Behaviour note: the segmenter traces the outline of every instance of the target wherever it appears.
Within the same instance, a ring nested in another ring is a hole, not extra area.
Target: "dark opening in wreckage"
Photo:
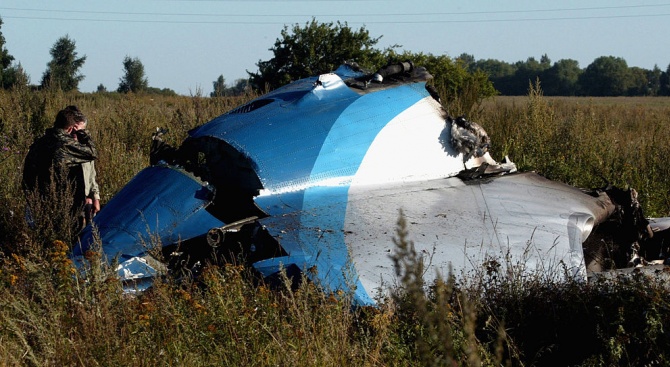
[[[401,209],[408,222],[408,230],[418,253],[431,254],[425,277],[429,282],[438,274],[465,272],[492,257],[509,256],[525,262],[527,269],[561,272],[586,281],[588,272],[640,264],[649,259],[667,259],[668,219],[647,220],[639,207],[636,191],[613,188],[587,191],[546,179],[533,172],[518,172],[511,161],[496,162],[489,154],[489,137],[481,127],[463,117],[452,117],[443,109],[434,90],[425,84],[432,76],[424,69],[407,62],[388,66],[371,75],[350,64],[344,64],[334,72],[299,80],[262,96],[190,131],[187,139],[177,148],[163,144],[159,132],[153,136],[151,163],[113,197],[83,233],[72,255],[79,262],[98,236],[108,262],[118,261],[118,273],[128,291],[141,291],[152,284],[153,278],[167,271],[195,273],[213,253],[230,261],[243,261],[264,277],[273,277],[283,268],[290,273],[301,273],[327,290],[352,292],[355,305],[375,305],[375,296],[394,282],[392,235]],[[155,261],[154,251],[161,251],[166,264]]]

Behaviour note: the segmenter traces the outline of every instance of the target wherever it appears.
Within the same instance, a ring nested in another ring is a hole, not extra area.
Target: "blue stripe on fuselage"
[[[355,298],[358,304],[372,303],[368,290],[364,290],[351,266],[343,232],[350,180],[356,173],[370,146],[379,133],[392,119],[428,95],[423,82],[371,92],[360,96],[344,86],[327,90],[322,89],[307,93],[295,100],[279,99],[280,93],[268,96],[277,98],[273,102],[250,113],[224,115],[191,133],[192,137],[211,135],[224,140],[251,158],[258,167],[257,173],[268,193],[255,199],[256,203],[271,216],[261,221],[289,254],[284,260],[303,268],[317,266],[316,277],[322,285],[332,290],[338,289],[349,290],[353,284],[356,288]],[[280,262],[263,261],[264,273],[271,272]],[[293,88],[290,95],[300,95]],[[298,191],[281,191],[293,188]]]
[[[399,87],[365,95],[350,105],[336,121],[326,139],[312,171],[311,180],[316,181],[341,177],[354,176],[373,141],[382,129],[395,117],[428,95],[423,82]],[[315,262],[320,271],[318,277],[332,289],[346,289],[355,284],[357,302],[363,304],[371,303],[370,290],[365,290],[360,282],[350,261],[349,253],[344,240],[344,229],[349,186],[350,182],[340,186],[326,187],[310,187],[306,189],[301,214],[300,245],[305,253],[316,257]]]
[[[303,89],[296,90],[296,86],[292,84],[289,88],[282,88],[262,98],[271,98],[274,102],[247,113],[227,113],[190,132],[192,137],[212,136],[223,140],[250,158],[257,166],[257,173],[265,189],[274,191],[308,183],[316,160],[325,140],[337,119],[350,104],[360,97],[343,84],[336,88],[325,90],[316,86],[312,83],[300,83]]]

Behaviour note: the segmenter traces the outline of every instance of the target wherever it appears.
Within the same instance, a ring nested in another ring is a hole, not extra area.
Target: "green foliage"
[[[580,85],[583,94],[593,96],[616,96],[625,95],[631,84],[631,73],[625,60],[621,58],[610,56],[604,56],[596,59],[586,68],[580,78]]]
[[[390,63],[409,60],[416,66],[425,67],[433,77],[430,82],[437,90],[448,112],[455,116],[466,115],[470,116],[475,112],[484,99],[494,96],[496,92],[492,84],[484,73],[477,71],[469,72],[462,62],[455,61],[445,55],[437,56],[429,54],[405,52],[398,54],[389,50],[388,59]]]
[[[470,64],[470,71],[478,70],[482,71],[488,74],[491,79],[496,80],[513,76],[516,70],[515,66],[505,62],[493,59],[488,59],[484,60],[479,60],[475,62]]]
[[[528,365],[555,366],[579,365],[592,366],[621,366],[666,365],[670,356],[666,349],[670,341],[664,331],[670,324],[670,317],[666,311],[670,305],[667,300],[668,291],[664,284],[667,280],[661,277],[639,273],[609,278],[594,278],[588,283],[548,278],[542,274],[533,273],[524,268],[524,262],[519,259],[518,266],[511,269],[494,260],[486,262],[479,277],[473,277],[480,283],[467,285],[478,305],[477,336],[484,341],[494,340],[500,337],[500,327],[504,327],[506,340],[504,347],[505,355],[517,363]],[[556,268],[556,274],[560,274],[562,269]]]
[[[539,62],[533,57],[512,64],[505,62],[491,59],[474,61],[474,55],[461,55],[469,71],[481,71],[487,74],[497,91],[503,95],[526,95],[528,83],[534,83],[538,78],[542,83],[545,94],[549,96],[572,96],[576,95],[599,96],[623,96],[670,95],[668,84],[668,71],[663,72],[657,66],[652,70],[634,67],[629,68],[624,59],[611,56],[597,58],[583,71],[576,60],[562,59],[552,65],[548,55],[543,55]]]
[[[648,71],[642,68],[636,67],[629,68],[629,73],[630,83],[626,92],[626,95],[633,96],[637,95],[644,96],[653,94],[650,84],[649,76]]]
[[[297,79],[333,71],[345,61],[356,61],[363,69],[375,70],[387,64],[401,61],[410,60],[416,66],[424,67],[435,77],[431,82],[435,87],[451,113],[456,115],[469,114],[486,98],[493,96],[496,92],[484,73],[477,71],[470,73],[463,64],[454,61],[448,57],[429,54],[405,52],[398,54],[391,49],[381,51],[373,48],[380,38],[371,38],[363,26],[357,32],[348,27],[346,23],[330,23],[322,24],[313,20],[302,28],[296,24],[291,31],[286,26],[282,32],[282,39],[277,39],[272,50],[275,56],[271,60],[258,62],[259,72],[255,74],[250,74],[250,82],[253,87],[260,90],[267,88],[273,89]],[[221,75],[214,83],[213,97],[216,93],[226,93],[225,80]]]
[[[235,81],[234,85],[227,89],[229,95],[234,96],[238,96],[249,95],[253,93],[251,88],[249,79],[240,78]]]
[[[213,83],[213,92],[209,95],[212,97],[221,97],[225,95],[226,86],[225,81],[224,75],[220,75]]]
[[[656,64],[652,70],[643,70],[646,74],[647,86],[646,95],[656,96],[657,95],[661,95],[661,85],[663,73],[659,67]]]
[[[659,83],[660,85],[658,95],[670,96],[670,64],[669,64],[665,72],[660,75],[659,79]]]
[[[76,45],[74,40],[71,40],[68,35],[59,38],[49,51],[53,59],[47,65],[47,69],[44,73],[42,78],[41,85],[44,88],[55,88],[66,92],[78,90],[79,83],[84,79],[84,75],[80,74],[79,72],[86,60],[86,55],[77,59]]]
[[[357,62],[361,67],[368,68],[380,67],[383,61],[382,52],[373,48],[380,38],[372,38],[364,26],[357,30],[352,29],[346,23],[319,23],[314,19],[302,27],[297,23],[291,28],[285,26],[281,33],[281,37],[276,40],[274,46],[269,50],[273,52],[273,58],[266,61],[258,61],[258,73],[249,73],[250,82],[254,89],[262,91],[271,90],[295,80],[333,71],[344,62],[349,60]]]
[[[567,59],[563,59],[558,61],[550,68],[543,73],[541,79],[543,88],[546,95],[557,95],[566,96],[577,95],[579,77],[583,71],[579,67],[579,63],[575,60]]]
[[[30,79],[23,68],[20,63],[12,66],[4,70],[2,77],[2,88],[8,89],[14,87],[24,87],[28,86]]]
[[[251,90],[248,79],[237,79],[233,85],[229,87],[226,84],[225,78],[221,74],[213,83],[213,92],[210,93],[210,97],[237,96],[242,96],[246,94],[250,94]]]
[[[148,94],[152,95],[173,96],[177,96],[177,93],[173,90],[169,88],[161,88],[163,89],[152,87],[146,87],[148,88],[144,91]]]
[[[314,20],[302,27],[296,24],[293,28],[285,27],[271,50],[275,56],[269,61],[258,61],[258,73],[250,73],[249,83],[257,90],[273,89],[298,79],[333,71],[346,61],[354,61],[365,70],[376,70],[389,63],[410,60],[417,66],[424,66],[435,78],[432,82],[452,114],[470,114],[486,98],[497,93],[483,72],[469,72],[464,64],[454,61],[446,56],[436,56],[429,54],[405,52],[398,54],[391,48],[383,51],[373,48],[380,38],[372,38],[364,27],[354,31],[345,23],[320,23]],[[226,93],[225,80],[221,75],[214,83],[213,97],[216,93]]]
[[[120,93],[127,93],[131,92],[136,93],[147,90],[148,86],[148,80],[145,74],[144,67],[139,58],[131,58],[127,56],[123,60],[124,74],[120,81],[117,91]]]
[[[392,258],[399,281],[398,286],[392,290],[392,298],[399,312],[399,319],[404,322],[396,330],[407,337],[404,342],[414,344],[410,358],[423,366],[452,366],[456,365],[473,366],[482,366],[482,358],[491,364],[492,355],[476,340],[474,323],[476,314],[469,299],[455,289],[455,278],[449,273],[446,283],[440,275],[432,286],[430,294],[426,294],[426,285],[423,279],[426,273],[425,264],[429,257],[417,254],[409,235],[405,219],[401,210],[394,239],[395,251]],[[499,360],[492,365],[499,365]]]
[[[530,57],[524,62],[517,62],[515,65],[515,72],[514,76],[505,87],[510,89],[513,95],[523,95],[527,93],[528,84],[533,82],[542,76],[550,67],[550,61],[546,54],[544,55],[539,63],[534,57]]]
[[[7,73],[14,58],[8,51],[5,47],[6,42],[1,30],[3,22],[0,16],[0,87],[5,88],[11,85],[11,78],[7,78],[5,74]]]

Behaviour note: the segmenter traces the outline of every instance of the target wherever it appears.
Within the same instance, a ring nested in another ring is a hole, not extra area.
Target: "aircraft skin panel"
[[[651,229],[655,232],[663,231],[669,229],[670,227],[670,217],[666,217],[664,218],[648,218],[650,225]]]
[[[353,175],[354,181],[365,182],[380,180],[413,180],[453,175],[463,169],[462,156],[452,151],[451,157],[445,150],[446,141],[440,142],[439,137],[445,137],[445,122],[435,105],[431,104],[432,97],[425,97],[425,86],[421,83],[407,86],[407,90],[393,90],[400,93],[396,96],[381,92],[369,96],[376,97],[372,101],[362,98],[347,109],[333,127],[315,164],[312,180],[317,182],[324,177],[343,175],[331,186],[307,188],[305,192],[299,235],[299,245],[305,253],[319,254],[319,262],[332,273],[318,276],[333,289],[349,289],[352,285],[342,284],[357,278],[345,243],[344,232],[331,229],[344,228],[349,188],[348,175]],[[389,102],[394,108],[387,109],[392,119],[380,114],[366,117],[361,110],[368,111],[365,105]],[[356,300],[361,304],[372,304],[372,299],[367,288],[360,284],[356,287]],[[381,164],[380,159],[385,155],[389,156],[385,162],[397,162],[390,167],[386,164]],[[347,117],[349,113],[362,120],[352,123]],[[349,167],[349,171],[337,171],[330,167]],[[342,152],[341,146],[359,148]],[[361,165],[367,158],[368,163],[363,170]],[[365,133],[358,133],[362,127]],[[425,136],[433,137],[426,141]]]
[[[384,126],[368,149],[352,182],[352,186],[393,182],[407,182],[430,179],[450,177],[455,175],[464,169],[462,153],[456,151],[450,146],[451,130],[447,125],[440,104],[431,97],[426,97],[404,111]]]
[[[328,74],[321,85],[302,84],[313,89],[292,102],[278,99],[256,110],[242,114],[228,113],[191,132],[192,137],[212,136],[223,140],[250,158],[257,168],[257,173],[266,192],[279,192],[302,189],[326,180],[354,176],[371,143],[388,122],[417,102],[429,96],[423,82],[405,85],[391,89],[381,90],[360,96],[352,91],[334,74]],[[272,94],[263,98],[271,98]]]
[[[256,269],[267,275],[277,272],[280,268],[294,265],[303,270],[308,277],[328,290],[341,289],[347,291],[355,288],[354,295],[357,305],[371,305],[375,303],[358,279],[349,257],[348,249],[344,241],[344,235],[342,231],[347,202],[347,194],[348,186],[315,186],[302,191],[284,193],[256,198],[257,204],[266,211],[283,212],[279,215],[275,214],[259,220],[280,244],[289,255],[284,258],[262,261],[253,265]]]
[[[368,94],[351,103],[332,126],[315,161],[303,198],[300,209],[293,214],[299,223],[298,236],[291,238],[283,238],[282,245],[294,261],[301,261],[305,264],[295,264],[302,268],[317,265],[317,269],[329,269],[329,273],[321,273],[316,277],[332,289],[340,288],[343,280],[342,272],[349,272],[355,280],[355,274],[346,265],[350,262],[342,231],[333,228],[343,228],[347,202],[347,194],[349,185],[359,168],[371,145],[379,139],[379,134],[389,126],[389,121],[399,121],[395,125],[410,125],[416,129],[425,129],[426,125],[434,130],[432,145],[439,148],[433,152],[446,159],[447,155],[438,140],[445,126],[444,121],[433,105],[424,102],[428,98],[424,83],[419,83]],[[273,218],[285,214],[282,205],[271,199],[263,199],[263,197],[282,194],[269,190],[255,201]],[[273,235],[280,236],[285,225],[272,226],[273,219],[263,221]],[[370,107],[383,105],[388,108],[378,109]],[[416,118],[427,121],[418,125]],[[408,146],[409,150],[419,147]],[[295,205],[285,207],[295,209]],[[382,142],[382,146],[391,146]],[[359,298],[365,296],[362,292]]]
[[[207,211],[215,197],[213,189],[204,179],[231,191],[217,198],[214,214],[236,221],[250,212],[257,213],[264,230],[254,227],[246,245],[252,251],[257,246],[277,247],[269,235],[280,244],[283,256],[256,261],[253,266],[263,274],[269,275],[294,264],[328,291],[354,291],[354,305],[374,304],[373,296],[382,285],[393,285],[395,274],[391,258],[399,210],[403,210],[412,242],[429,261],[427,282],[439,272],[445,276],[451,267],[458,273],[472,271],[489,255],[547,273],[562,275],[566,269],[574,276],[586,278],[582,244],[595,226],[613,214],[614,206],[605,194],[594,198],[570,186],[550,181],[534,173],[515,174],[465,181],[455,176],[466,168],[481,167],[472,176],[491,168],[487,173],[515,171],[514,163],[497,164],[488,154],[464,162],[463,154],[452,148],[452,120],[425,88],[426,72],[407,63],[383,68],[384,84],[375,83],[376,78],[345,65],[332,73],[303,79],[275,90],[190,131],[188,141],[183,143],[184,166],[203,176],[201,180],[177,166],[158,165],[144,169],[105,205],[94,221],[100,232],[104,251],[109,260],[120,254],[120,277],[146,280],[157,273],[146,258],[147,244],[171,245],[187,239],[204,238],[210,229],[226,225]],[[485,146],[484,133],[470,125],[459,126],[456,146],[469,149]],[[92,229],[87,226],[73,255],[80,260],[93,241]],[[191,154],[213,155],[202,162],[193,162]],[[658,221],[652,229],[670,228],[670,221]],[[264,217],[250,201],[254,202],[268,216]],[[256,259],[270,252],[258,252]]]
[[[270,99],[277,97],[271,103],[248,113],[227,113],[190,132],[191,137],[211,136],[223,140],[250,158],[256,164],[258,177],[266,190],[279,191],[297,190],[309,184],[315,161],[318,157],[325,140],[337,120],[345,109],[361,97],[346,86],[336,75],[332,74],[321,86],[313,83],[301,83],[302,88],[309,88],[303,93],[292,93],[296,100],[284,100],[279,98],[285,88],[281,88],[261,99]],[[296,89],[291,84],[289,88]]]
[[[152,237],[159,238],[161,243],[167,245],[206,234],[209,229],[222,226],[222,222],[205,211],[214,195],[211,189],[198,179],[177,168],[168,166],[151,166],[138,173],[130,182],[105,205],[105,209],[98,214],[93,220],[100,234],[106,256],[111,260],[121,253],[125,259],[143,255],[153,242]],[[89,248],[93,242],[92,226],[88,225],[81,235],[80,245],[73,248],[73,256],[82,256]]]
[[[591,197],[570,186],[550,181],[534,173],[513,174],[467,184],[457,178],[442,179],[393,185],[352,186],[349,193],[349,203],[344,227],[345,239],[362,283],[370,293],[381,286],[393,284],[395,275],[391,257],[394,247],[392,240],[401,208],[406,219],[410,239],[427,261],[431,257],[427,277],[435,276],[436,271],[446,277],[451,266],[456,275],[478,268],[489,255],[502,263],[510,255],[512,263],[524,263],[528,269],[553,269],[555,274],[562,274],[564,268],[558,262],[563,261],[567,270],[574,276],[585,278],[585,268],[581,244],[595,224],[613,212],[613,204],[607,199]],[[580,236],[574,236],[575,229]]]
[[[322,145],[310,176],[310,181],[315,182],[336,177],[349,177],[355,175],[371,144],[377,139],[380,132],[391,122],[408,109],[427,96],[424,82],[415,84],[405,85],[389,90],[383,90],[365,95],[353,102],[344,110],[330,130]]]

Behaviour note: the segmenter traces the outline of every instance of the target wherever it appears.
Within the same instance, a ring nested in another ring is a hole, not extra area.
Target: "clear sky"
[[[553,62],[563,59],[575,59],[583,69],[599,56],[613,56],[625,59],[628,65],[651,69],[656,65],[665,71],[670,63],[670,2],[652,1],[597,0],[593,1],[499,0],[454,1],[440,0],[195,0],[65,0],[59,1],[1,0],[0,15],[4,23],[0,30],[6,39],[6,48],[29,75],[33,84],[38,84],[50,58],[49,50],[59,38],[67,35],[75,42],[78,55],[88,57],[81,71],[85,78],[79,87],[82,92],[93,92],[101,83],[109,90],[115,90],[124,72],[122,62],[125,57],[140,58],[151,87],[168,88],[185,95],[200,93],[207,95],[213,90],[212,83],[222,74],[229,85],[239,78],[247,78],[246,71],[257,71],[256,62],[272,58],[270,50],[284,25],[305,24],[313,18],[320,22],[343,21],[353,28],[365,27],[372,37],[383,36],[377,46],[381,48],[395,44],[401,45],[404,50],[456,57],[463,53],[472,54],[477,60],[490,58],[508,62],[525,61],[529,56],[538,59],[546,53]]]

